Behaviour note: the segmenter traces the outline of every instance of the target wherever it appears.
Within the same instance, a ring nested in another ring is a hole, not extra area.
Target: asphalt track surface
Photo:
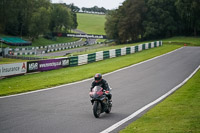
[[[93,116],[92,107],[88,93],[92,79],[87,80],[71,84],[65,85],[51,89],[33,93],[11,97],[0,98],[0,133],[97,133],[102,131],[128,116],[166,93],[186,79],[200,64],[200,47],[184,47],[174,52],[149,61],[108,74],[103,76],[108,82],[113,89],[112,91],[113,97],[113,106],[111,114],[103,114],[97,119]],[[111,132],[117,132],[125,126],[139,117],[139,115]]]

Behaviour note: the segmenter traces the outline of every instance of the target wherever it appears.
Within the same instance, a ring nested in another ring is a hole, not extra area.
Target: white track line
[[[51,90],[66,86],[80,83],[91,80],[92,79],[94,78],[89,78],[91,79],[88,79],[72,83],[62,85],[49,88],[39,90],[27,92],[13,95],[5,96],[0,97],[0,99],[6,98],[19,96],[24,95],[35,93],[44,91]],[[104,76],[112,74],[126,69],[137,66],[138,65],[148,62],[161,57],[172,53],[177,51],[183,48],[183,47],[180,48],[165,54],[161,55],[145,61],[139,63],[123,68],[120,69],[109,73],[102,75]]]
[[[135,112],[129,116],[120,121],[113,125],[101,132],[99,133],[108,133],[112,131],[120,126],[126,122],[132,119],[141,113],[146,110],[150,107],[158,103],[170,95],[179,88],[187,82],[200,68],[200,65],[199,65],[192,74],[188,77],[181,83],[162,96],[154,101],[148,104]]]

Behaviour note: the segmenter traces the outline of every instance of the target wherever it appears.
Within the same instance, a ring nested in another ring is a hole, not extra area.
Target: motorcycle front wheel
[[[111,112],[112,104],[110,103],[109,102],[108,109],[105,111],[107,114]]]
[[[95,101],[93,105],[93,113],[96,118],[100,118],[99,117],[101,113],[101,108],[102,110],[101,103],[99,101]]]

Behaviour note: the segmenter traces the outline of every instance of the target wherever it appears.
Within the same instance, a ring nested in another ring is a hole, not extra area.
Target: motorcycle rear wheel
[[[95,101],[93,105],[93,113],[96,118],[100,118],[99,117],[101,113],[102,107],[101,108],[101,103],[99,101]]]

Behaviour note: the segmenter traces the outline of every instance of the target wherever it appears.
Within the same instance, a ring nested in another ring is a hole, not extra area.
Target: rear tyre
[[[93,113],[96,118],[100,118],[99,117],[101,113],[101,108],[102,110],[100,102],[96,101],[95,101],[93,105]]]

